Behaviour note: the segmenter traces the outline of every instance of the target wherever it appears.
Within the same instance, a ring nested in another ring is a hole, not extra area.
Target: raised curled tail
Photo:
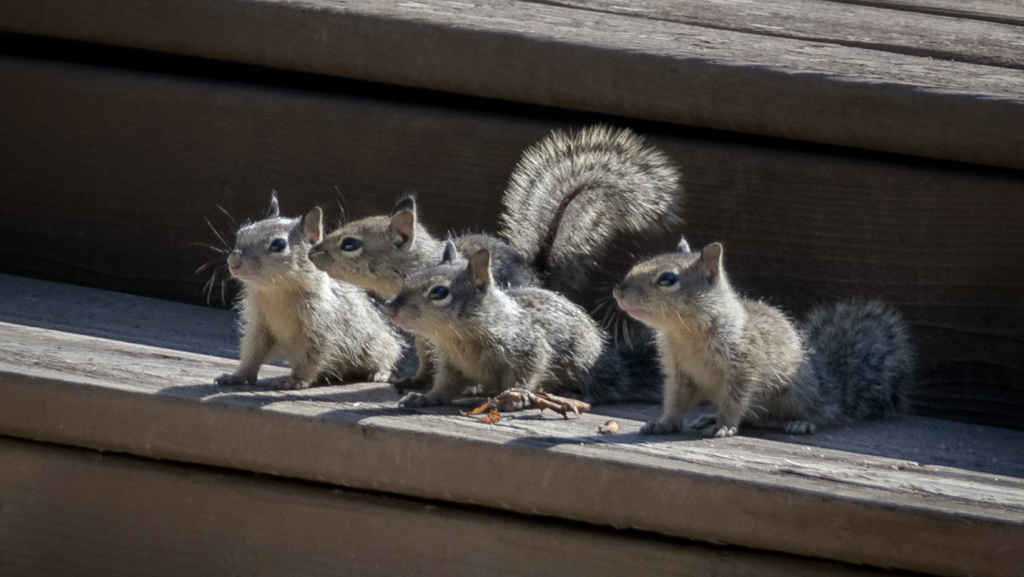
[[[913,354],[907,325],[900,314],[891,307],[878,301],[848,302],[812,310],[803,327],[805,343],[810,350],[811,366],[816,374],[826,411],[825,420],[835,420],[845,417],[851,419],[876,419],[890,416],[905,408],[905,391],[913,369]]]
[[[605,254],[610,243],[621,233],[650,233],[675,228],[680,224],[682,192],[679,173],[666,155],[651,146],[630,130],[597,125],[572,133],[556,131],[525,151],[511,178],[503,198],[502,235],[513,249],[535,268],[548,288],[571,292],[588,285],[593,264]]]

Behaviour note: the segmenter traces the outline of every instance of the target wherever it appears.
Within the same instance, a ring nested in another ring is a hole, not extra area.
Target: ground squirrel
[[[683,238],[676,253],[659,256],[636,265],[614,292],[614,297],[625,312],[655,329],[666,380],[662,419],[644,425],[641,434],[664,434],[682,430],[684,415],[701,400],[710,400],[718,407],[715,419],[702,419],[695,425],[709,436],[733,436],[741,423],[780,428],[790,434],[812,434],[816,427],[846,420],[888,417],[904,406],[903,388],[911,373],[912,355],[906,323],[891,307],[875,301],[845,303],[813,310],[799,329],[778,310],[762,303],[741,298],[729,284],[722,264],[723,246],[714,242],[695,254]]]
[[[449,242],[444,250],[442,264],[415,273],[406,279],[402,291],[387,306],[388,314],[398,326],[432,343],[437,369],[428,393],[410,392],[400,400],[399,406],[422,406],[446,404],[469,387],[479,386],[484,394],[496,394],[508,389],[544,390],[556,394],[578,394],[591,403],[619,401],[627,396],[630,383],[614,348],[607,346],[603,332],[582,308],[554,292],[534,287],[502,289],[494,284],[489,250],[480,250],[465,260],[460,259],[454,243]]]
[[[492,281],[500,288],[539,286],[561,291],[581,304],[590,305],[577,295],[594,282],[598,262],[619,234],[645,234],[678,226],[682,195],[680,175],[668,158],[629,130],[594,125],[574,133],[556,131],[525,151],[513,172],[503,198],[500,239],[484,235],[457,236],[453,239],[458,252],[466,256],[488,249]],[[369,217],[349,224],[330,234],[309,255],[316,266],[336,277],[393,299],[412,273],[438,264],[445,243],[431,236],[419,223],[413,198],[401,199],[390,216]],[[651,350],[641,337],[619,341],[626,363],[636,370],[642,382],[661,379],[657,372],[650,369]],[[421,336],[416,339],[420,368],[415,377],[398,383],[415,389],[431,383],[432,367],[428,343]]]
[[[388,299],[396,297],[405,279],[414,272],[438,264],[446,242],[434,238],[419,222],[415,198],[409,195],[397,202],[390,216],[374,216],[352,222],[326,236],[323,241],[312,246],[309,252],[310,261],[333,278],[356,285]],[[501,240],[485,234],[470,234],[453,238],[457,248],[469,255],[486,248],[492,256],[492,268],[495,282],[504,287],[529,286],[538,282],[535,273],[520,256]],[[430,345],[418,336],[415,341],[418,363],[417,375],[396,381],[397,388],[425,388],[430,384],[434,370]]]
[[[441,363],[447,365],[427,395],[407,395],[402,404],[433,404],[447,401],[466,384],[509,386],[514,378],[533,378],[515,385],[527,388],[543,383],[555,391],[574,392],[593,402],[659,397],[662,377],[658,368],[641,362],[633,347],[610,348],[605,345],[607,338],[582,308],[547,288],[574,294],[593,283],[598,262],[612,243],[624,234],[640,234],[677,225],[682,193],[678,173],[667,157],[627,130],[596,126],[573,133],[555,132],[525,151],[504,194],[501,237],[536,274],[544,288],[508,288],[494,281],[493,256],[489,251],[468,252],[451,246],[447,264],[408,276],[401,294],[387,310],[400,326],[436,345]],[[464,264],[455,264],[459,251],[471,257]],[[451,301],[436,298],[435,289],[451,295]],[[420,306],[429,300],[437,307],[433,309]],[[495,382],[481,382],[484,374],[494,378]],[[569,344],[564,335],[570,335],[579,343]]]
[[[309,247],[321,238],[321,212],[318,207],[303,218],[280,218],[277,198],[273,195],[269,218],[240,227],[235,246],[227,259],[231,275],[243,284],[238,306],[242,317],[240,364],[235,373],[222,375],[215,380],[216,384],[229,385],[255,382],[261,365],[276,353],[284,353],[293,371],[274,384],[280,388],[293,389],[306,388],[320,377],[381,381],[388,380],[402,353],[403,346],[400,336],[364,291],[352,285],[333,280],[310,263],[307,256]]]

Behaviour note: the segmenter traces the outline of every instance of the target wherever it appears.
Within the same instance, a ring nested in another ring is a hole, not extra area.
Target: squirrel
[[[736,434],[741,423],[781,429],[789,434],[813,434],[817,427],[855,419],[875,419],[891,416],[905,407],[904,389],[912,371],[913,356],[905,321],[893,308],[878,301],[846,302],[813,310],[799,328],[777,309],[763,303],[742,298],[729,283],[723,267],[723,246],[715,242],[694,253],[683,237],[676,253],[661,255],[637,264],[612,294],[625,313],[655,329],[661,360],[666,376],[662,419],[643,425],[640,434],[665,434],[682,431],[684,415],[701,400],[710,400],[717,406],[717,415],[694,423],[706,436],[725,437]]]
[[[427,393],[410,392],[399,401],[399,406],[414,407],[447,404],[467,388],[479,385],[485,394],[496,394],[508,389],[543,390],[557,395],[576,394],[591,403],[620,401],[627,397],[631,384],[615,349],[607,345],[605,335],[585,310],[557,293],[537,287],[502,288],[495,285],[489,249],[481,249],[465,260],[460,259],[455,243],[448,241],[440,264],[415,273],[406,279],[402,290],[387,306],[387,313],[399,327],[432,343],[437,370],[430,389]]]
[[[291,367],[291,375],[276,380],[275,387],[287,389],[304,389],[323,376],[345,380],[388,381],[404,349],[402,338],[364,291],[352,285],[334,280],[311,264],[307,258],[308,248],[322,237],[322,211],[317,207],[302,218],[281,218],[277,197],[273,194],[268,218],[242,226],[237,233],[235,246],[227,260],[231,276],[243,284],[238,306],[242,316],[240,363],[237,371],[215,378],[218,385],[255,384],[260,366],[275,353],[283,352]]]
[[[561,291],[580,302],[579,293],[592,284],[598,268],[596,264],[620,235],[669,230],[679,224],[682,194],[679,172],[667,157],[630,130],[597,125],[572,133],[555,131],[525,151],[512,174],[503,197],[500,238],[479,234],[453,237],[458,253],[473,255],[484,249],[489,252],[492,281],[502,289],[537,286]],[[392,299],[398,294],[404,281],[417,271],[436,265],[446,244],[430,235],[418,222],[415,200],[410,197],[400,200],[389,217],[377,216],[355,221],[327,235],[323,242],[311,248],[312,263],[333,276]],[[420,367],[415,377],[395,383],[400,388],[419,388],[430,384],[433,370],[429,343],[419,336],[416,341]],[[647,380],[658,380],[642,350],[625,341],[621,347],[629,364]]]
[[[388,299],[397,296],[405,279],[412,273],[437,263],[446,243],[435,238],[419,223],[415,198],[408,195],[397,202],[390,216],[374,216],[352,222],[331,233],[309,249],[309,260],[318,268],[337,280],[350,283]],[[470,234],[453,238],[458,249],[469,254],[485,249],[491,253],[495,282],[504,287],[529,286],[537,282],[536,275],[523,259],[501,240],[485,234]],[[418,364],[417,375],[398,380],[393,384],[401,390],[425,388],[429,386],[434,370],[430,345],[418,336],[415,341]]]

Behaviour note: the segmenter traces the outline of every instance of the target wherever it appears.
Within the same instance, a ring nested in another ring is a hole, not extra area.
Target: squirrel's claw
[[[709,429],[703,433],[705,437],[716,438],[721,438],[735,436],[738,431],[738,427],[722,426]]]
[[[289,375],[274,380],[271,385],[273,388],[283,390],[299,390],[309,388],[312,383],[308,380],[299,378]]]

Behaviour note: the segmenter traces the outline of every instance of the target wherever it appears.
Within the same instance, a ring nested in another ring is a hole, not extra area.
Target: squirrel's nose
[[[612,293],[613,297],[617,300],[621,299],[622,295],[622,285],[618,285],[613,289]]]

